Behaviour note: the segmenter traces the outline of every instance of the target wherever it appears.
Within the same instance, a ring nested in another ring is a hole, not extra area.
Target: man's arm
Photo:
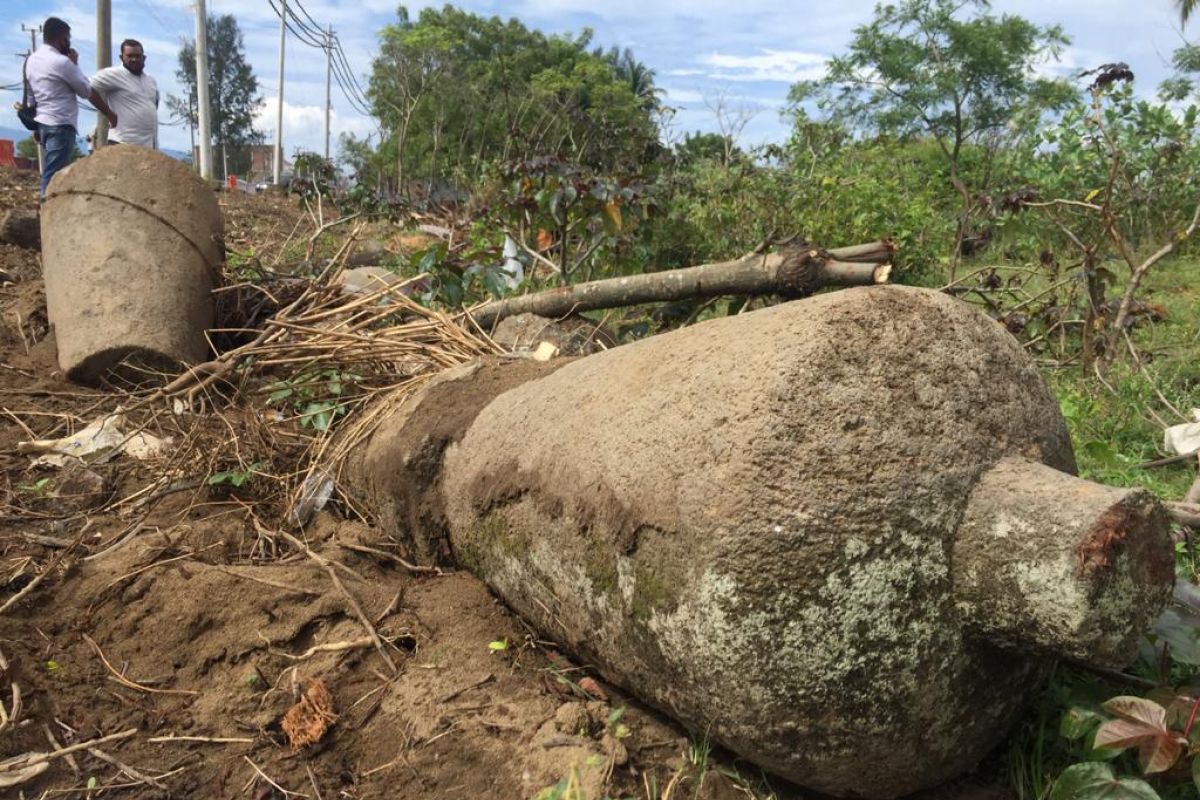
[[[104,114],[112,127],[117,127],[118,121],[117,115],[113,112],[104,99],[91,85],[89,81],[77,64],[78,54],[72,48],[67,55],[70,63],[65,64],[60,73],[78,96],[88,99],[100,113]]]
[[[91,89],[87,99],[94,105],[96,109],[108,119],[110,126],[114,128],[118,126],[118,118],[115,112],[113,112],[104,99],[95,89]]]

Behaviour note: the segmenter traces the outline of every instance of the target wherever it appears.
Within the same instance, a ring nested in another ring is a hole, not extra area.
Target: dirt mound
[[[111,753],[140,772],[155,775],[179,797],[242,797],[245,784],[257,784],[270,797],[269,778],[288,791],[404,798],[530,796],[573,775],[598,795],[604,783],[635,793],[641,780],[630,768],[630,750],[680,752],[679,734],[646,713],[626,706],[615,694],[600,701],[580,686],[608,694],[565,660],[544,649],[474,579],[464,573],[413,577],[345,549],[374,536],[369,528],[324,517],[312,528],[312,545],[362,577],[344,579],[378,627],[397,671],[394,675],[372,648],[345,597],[333,590],[327,574],[311,559],[268,566],[230,566],[220,557],[221,545],[202,524],[149,532],[105,556],[71,561],[39,595],[47,602],[0,620],[0,639],[10,664],[6,681],[20,685],[32,723],[16,731],[4,755],[48,748],[41,721],[65,744],[132,727],[139,732]],[[309,746],[295,750],[280,724],[312,681],[319,681],[331,697],[332,724]],[[61,761],[39,787],[78,785]]]

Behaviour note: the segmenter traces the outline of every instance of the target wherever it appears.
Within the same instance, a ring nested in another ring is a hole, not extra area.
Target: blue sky
[[[781,140],[787,131],[779,116],[791,82],[820,74],[826,57],[843,51],[855,26],[872,18],[873,0],[812,0],[788,3],[778,0],[606,0],[514,0],[510,2],[470,1],[455,4],[485,16],[515,17],[547,33],[575,33],[587,26],[594,30],[596,45],[630,47],[639,59],[655,70],[667,104],[678,109],[669,135],[680,136],[686,131],[719,129],[713,107],[722,104],[729,114],[748,120],[741,134],[741,144]],[[1066,75],[1110,61],[1126,61],[1135,70],[1140,93],[1149,95],[1168,73],[1171,51],[1184,41],[1172,0],[996,0],[992,12],[1020,14],[1040,24],[1060,23],[1073,40],[1060,63],[1047,65],[1047,70]],[[180,38],[193,35],[192,4],[178,0],[112,0],[114,43],[128,36],[144,42],[149,59],[146,69],[157,78],[164,95],[180,93],[174,75]],[[19,82],[21,60],[13,54],[26,50],[30,37],[20,29],[54,14],[69,21],[84,70],[91,73],[96,62],[94,5],[76,0],[0,0],[0,86]],[[289,37],[284,90],[284,146],[289,155],[297,148],[318,150],[323,146],[324,54]],[[235,14],[244,32],[248,58],[258,76],[264,100],[257,127],[273,141],[277,92],[278,20],[267,0],[209,0],[209,12]],[[334,26],[352,67],[363,84],[377,47],[375,32],[396,18],[394,0],[303,0],[304,6],[317,21]],[[334,148],[337,134],[348,131],[364,136],[376,130],[371,120],[356,113],[334,85]],[[160,138],[164,147],[188,149],[188,128],[163,126]],[[10,106],[20,95],[10,92],[1,94],[0,127],[20,127]],[[412,16],[427,3],[408,3]],[[80,128],[91,128],[91,115],[83,115]]]

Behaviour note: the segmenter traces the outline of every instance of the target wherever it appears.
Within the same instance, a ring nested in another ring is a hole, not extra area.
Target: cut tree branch
[[[839,261],[839,251],[801,248],[788,248],[772,254],[753,254],[730,261],[578,284],[489,303],[472,310],[471,314],[479,325],[487,327],[506,317],[526,313],[555,318],[590,310],[727,295],[781,294],[803,296],[825,286],[875,285],[888,282],[892,266],[884,260],[890,258],[894,246],[885,241],[841,249],[848,259]]]

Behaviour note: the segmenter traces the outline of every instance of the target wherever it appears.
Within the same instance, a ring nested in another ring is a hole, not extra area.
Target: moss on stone
[[[634,582],[630,610],[636,620],[646,620],[656,613],[663,614],[670,613],[678,607],[680,601],[679,592],[682,576],[670,574],[664,571],[662,564],[648,564],[643,561],[637,561],[634,567]]]
[[[611,546],[604,541],[604,537],[595,535],[591,532],[585,532],[586,541],[584,546],[583,561],[584,573],[598,593],[607,594],[616,590],[618,585],[617,557]]]
[[[528,536],[518,527],[510,526],[503,509],[494,509],[481,516],[478,520],[457,543],[456,554],[458,562],[476,574],[489,575],[499,559],[517,556],[528,549],[530,542]]]

